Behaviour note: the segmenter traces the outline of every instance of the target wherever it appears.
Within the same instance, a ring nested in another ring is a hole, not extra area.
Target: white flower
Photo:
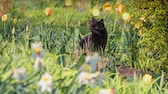
[[[81,72],[78,76],[78,83],[81,84],[89,84],[89,83],[88,79],[87,79],[90,74],[87,72]]]
[[[97,83],[96,79],[90,79],[89,81],[89,85],[92,87],[96,87]]]
[[[100,73],[98,72],[94,72],[96,73],[91,73],[90,75],[90,79],[94,79],[98,77]]]
[[[97,65],[99,61],[100,63],[101,59],[101,58],[98,53],[94,53],[94,55],[90,57],[91,56],[87,56],[85,59],[85,64],[89,64],[91,67],[91,72],[93,72],[97,70]]]
[[[13,73],[12,77],[16,79],[16,81],[22,80],[26,78],[27,74],[27,72],[25,68],[17,68],[19,69],[15,69],[13,72]]]
[[[101,89],[98,94],[115,94],[114,88],[110,89]]]
[[[91,86],[94,87],[96,86],[98,82],[98,78],[100,73],[98,72],[94,72],[96,73],[91,73],[90,75],[90,79],[88,79],[90,83]]]
[[[44,61],[41,57],[37,57],[35,60],[34,67],[36,69],[42,69],[45,65]]]
[[[39,82],[38,81],[38,86],[41,90],[42,92],[46,91],[51,92],[52,88],[52,76],[50,74],[46,73],[43,75],[42,76]]]
[[[85,62],[88,62],[91,58],[91,56],[89,54],[87,57],[86,55]]]
[[[84,85],[88,84],[92,86],[92,87],[96,86],[97,83],[97,79],[99,75],[99,72],[93,73],[89,73],[84,71],[82,72],[78,75],[78,83]]]
[[[33,51],[34,56],[35,54],[35,59],[38,55],[38,57],[43,57],[44,51],[43,46],[42,48],[42,43],[40,42],[34,42],[36,43],[32,43],[31,46],[31,47]]]
[[[143,17],[141,17],[140,20],[144,22],[146,22],[146,19]]]
[[[12,34],[15,34],[15,27],[13,27],[12,32]]]
[[[100,12],[99,9],[95,8],[94,10],[93,8],[92,15],[95,16],[99,16]]]

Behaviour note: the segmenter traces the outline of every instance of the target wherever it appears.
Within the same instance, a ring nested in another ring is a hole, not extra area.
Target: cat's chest
[[[102,43],[102,45],[106,43],[107,39],[107,36],[106,35],[102,36],[91,35],[91,39],[93,43],[94,41],[94,44],[99,45],[101,45]]]

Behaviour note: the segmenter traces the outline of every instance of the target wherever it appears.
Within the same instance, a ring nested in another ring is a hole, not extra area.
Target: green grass
[[[8,13],[9,18],[6,23],[0,21],[0,61],[1,65],[0,70],[0,92],[4,94],[41,94],[41,92],[37,85],[42,75],[47,72],[52,76],[53,83],[52,86],[52,94],[97,94],[102,88],[106,89],[110,89],[114,88],[116,94],[168,94],[168,85],[164,79],[164,72],[158,76],[154,76],[152,83],[148,84],[143,82],[141,78],[140,79],[136,78],[134,79],[127,77],[122,79],[117,72],[110,71],[107,69],[113,70],[115,64],[121,64],[133,66],[139,69],[142,68],[143,71],[146,71],[145,66],[149,64],[148,60],[144,60],[143,57],[144,53],[140,54],[139,56],[135,55],[137,50],[136,51],[137,34],[132,24],[128,23],[128,28],[124,27],[126,25],[122,19],[120,14],[116,15],[114,11],[109,14],[104,14],[102,11],[101,14],[98,18],[104,18],[105,25],[109,34],[108,41],[105,51],[105,60],[104,62],[108,65],[106,69],[104,69],[109,71],[103,71],[100,76],[100,83],[93,87],[89,85],[82,85],[78,83],[78,76],[81,71],[82,65],[86,63],[84,60],[86,56],[82,53],[78,43],[81,38],[86,34],[90,32],[89,28],[90,18],[92,17],[91,8],[83,12],[79,12],[73,8],[60,7],[56,7],[52,4],[53,11],[52,15],[48,17],[44,15],[44,6],[39,8],[39,6],[29,8],[23,12],[22,17],[19,12],[10,10]],[[35,42],[40,42],[43,44],[44,52],[44,60],[45,66],[42,70],[38,70],[34,69],[34,62],[33,52],[31,48],[31,44]],[[26,68],[27,72],[27,77],[23,79],[18,82],[13,78],[12,74],[14,70],[21,67]],[[18,21],[16,25],[13,24],[13,15],[18,16]],[[11,34],[13,26],[15,26],[15,34],[13,35]],[[28,20],[28,31],[26,31],[26,23]],[[79,54],[74,52],[79,48]],[[118,24],[116,24],[115,20],[119,20]],[[140,64],[136,63],[140,61]]]

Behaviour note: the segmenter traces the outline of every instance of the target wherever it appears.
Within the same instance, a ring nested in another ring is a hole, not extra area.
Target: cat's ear
[[[96,20],[93,16],[92,18],[92,21],[93,23],[97,21]]]
[[[102,23],[104,23],[104,20],[102,19],[99,21]]]
[[[92,20],[96,20],[93,16],[92,19]]]

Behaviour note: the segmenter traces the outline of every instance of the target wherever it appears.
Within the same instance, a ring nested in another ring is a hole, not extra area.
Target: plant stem
[[[114,23],[113,24],[113,28],[112,32],[116,31],[115,30],[116,25],[117,13],[115,13]]]
[[[12,52],[16,53],[15,52],[14,48],[15,44],[15,37],[13,33],[12,35]]]
[[[4,22],[4,30],[6,30],[6,22]]]

